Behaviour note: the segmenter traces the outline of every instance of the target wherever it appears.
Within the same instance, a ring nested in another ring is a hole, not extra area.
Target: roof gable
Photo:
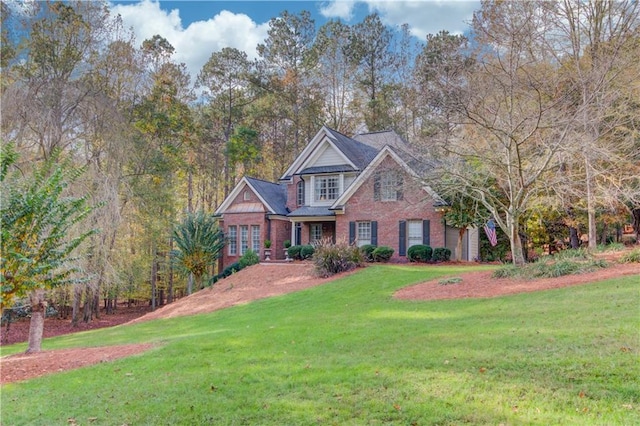
[[[375,147],[348,137],[325,126],[323,126],[300,154],[296,158],[281,178],[281,180],[286,180],[306,169],[310,169],[316,167],[338,166],[339,165],[351,166],[353,170],[363,170],[376,155],[380,149]],[[326,160],[330,158],[336,159],[339,163],[331,164],[326,164]]]
[[[372,176],[377,167],[381,164],[384,159],[388,157],[392,158],[404,171],[415,179],[419,178],[418,174],[396,153],[394,149],[387,145],[382,148],[378,154],[368,165],[365,169],[346,190],[334,203],[331,207],[331,209],[336,209],[345,205],[348,201],[369,177]],[[446,204],[440,196],[428,185],[423,185],[422,189],[430,195],[435,201],[436,205],[444,205]]]
[[[252,191],[264,206],[269,213],[280,215],[284,215],[288,214],[286,207],[286,190],[282,185],[253,178],[247,177],[243,177],[224,201],[218,208],[215,213],[217,215],[224,214],[229,208],[233,202],[240,194],[245,187]]]

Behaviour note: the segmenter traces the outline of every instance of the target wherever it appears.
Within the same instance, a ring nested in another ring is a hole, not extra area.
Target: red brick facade
[[[224,230],[228,237],[235,231],[235,240],[227,242],[221,264],[225,266],[240,260],[243,241],[251,248],[259,243],[259,258],[264,260],[264,240],[271,240],[271,260],[285,259],[284,242],[289,239],[292,244],[308,244],[320,238],[391,247],[394,251],[392,261],[402,262],[407,260],[406,254],[409,247],[415,244],[427,244],[434,248],[450,246],[453,241],[448,241],[442,214],[436,207],[444,204],[416,178],[401,154],[411,162],[413,157],[405,156],[407,147],[395,133],[388,132],[360,135],[358,140],[349,138],[323,126],[277,183],[245,177],[219,208],[217,212],[222,218]],[[298,203],[298,183],[302,181],[301,174],[305,180],[305,201]],[[254,237],[252,231],[259,229],[259,236]],[[477,245],[470,242],[470,246],[477,252]]]
[[[258,197],[246,184],[231,202],[221,221],[221,225],[227,238],[231,237],[230,228],[235,227],[236,235],[234,244],[228,240],[223,252],[221,263],[223,267],[238,261],[241,256],[242,237],[241,232],[241,227],[247,227],[247,244],[249,249],[253,249],[253,232],[258,226],[259,232],[258,248],[257,253],[262,261],[264,257],[264,243],[268,238],[271,242],[271,259],[284,259],[284,241],[290,239],[291,231],[291,223],[286,218],[269,215],[267,209]]]
[[[385,170],[394,169],[400,171],[403,178],[402,190],[403,194],[402,200],[396,201],[374,201],[374,179],[373,175],[364,181],[360,187],[350,198],[343,215],[337,215],[336,230],[336,235],[346,238],[349,236],[349,223],[360,221],[377,221],[378,246],[388,246],[394,249],[392,260],[399,261],[406,260],[406,256],[399,256],[399,221],[430,220],[430,247],[445,247],[445,228],[442,222],[442,215],[435,210],[434,205],[435,201],[414,178],[399,167],[391,158],[387,157],[379,166],[377,170]]]

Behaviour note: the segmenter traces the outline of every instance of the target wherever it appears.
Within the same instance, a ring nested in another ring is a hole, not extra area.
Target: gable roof
[[[328,143],[335,148],[340,155],[346,160],[345,166],[351,166],[354,171],[363,170],[377,154],[379,150],[375,147],[348,137],[339,132],[324,126],[323,126],[309,143],[296,158],[280,179],[281,180],[289,180],[294,174],[309,173],[308,169],[313,169],[313,166],[305,167],[316,151],[321,146],[323,142]]]
[[[328,134],[337,148],[344,153],[357,168],[361,170],[365,168],[377,154],[379,150],[375,147],[348,137],[332,129],[326,128]]]
[[[402,167],[404,171],[415,179],[419,179],[419,177],[414,169],[409,166],[391,146],[385,145],[379,152],[377,156],[371,161],[365,169],[334,203],[331,207],[332,210],[337,210],[346,204],[351,197],[374,172],[376,168],[380,165],[385,158],[389,157]],[[423,185],[422,189],[430,195],[434,200],[434,206],[443,206],[447,204],[429,185]]]
[[[373,148],[378,152],[386,146],[390,147],[414,172],[422,172],[434,165],[433,159],[414,149],[399,135],[394,130],[357,134],[352,138]]]
[[[270,213],[284,216],[288,214],[286,206],[286,189],[283,185],[249,177],[243,177],[214,213],[217,215],[224,214],[246,185],[258,198]]]

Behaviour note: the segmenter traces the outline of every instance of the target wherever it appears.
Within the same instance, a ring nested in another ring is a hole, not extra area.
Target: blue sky
[[[256,57],[255,46],[266,38],[269,20],[286,10],[292,13],[309,10],[318,27],[330,19],[339,19],[351,24],[359,22],[369,13],[377,12],[385,24],[392,28],[397,28],[404,23],[408,24],[413,35],[422,42],[428,33],[435,33],[444,29],[456,34],[467,32],[467,23],[471,20],[473,11],[480,8],[480,0],[385,0],[269,1],[264,0],[244,1],[169,1],[147,0],[123,1],[111,0],[112,13],[121,15],[126,26],[132,27],[138,43],[157,34],[166,38],[176,49],[175,60],[185,63],[194,78],[212,53],[226,47],[233,47],[246,52],[251,59]]]

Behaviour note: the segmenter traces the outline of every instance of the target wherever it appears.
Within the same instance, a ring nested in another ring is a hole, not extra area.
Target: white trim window
[[[252,225],[251,227],[252,249],[255,253],[259,253],[260,251],[260,226],[258,225]]]
[[[233,225],[228,227],[228,234],[227,238],[228,244],[228,253],[231,257],[237,255],[237,225]]]
[[[403,199],[403,179],[401,174],[394,170],[386,170],[375,174],[374,181],[374,201],[397,201]]]
[[[317,224],[311,224],[310,227],[310,242],[313,243],[320,241],[322,238],[323,233],[322,230],[322,224],[315,223]]]
[[[363,221],[361,222],[357,222],[357,238],[356,242],[358,247],[361,247],[365,245],[371,244],[372,231],[371,230],[371,221]]]
[[[302,207],[305,203],[305,182],[301,180],[297,183],[296,193],[297,205]]]
[[[419,245],[423,243],[423,224],[422,220],[408,220],[407,223],[407,249],[415,245]]]
[[[240,255],[244,255],[245,253],[248,249],[248,226],[246,225],[241,225],[240,228]]]
[[[315,201],[323,201],[336,200],[339,196],[340,185],[340,181],[339,176],[335,175],[329,176],[316,176],[314,179],[314,197]]]

